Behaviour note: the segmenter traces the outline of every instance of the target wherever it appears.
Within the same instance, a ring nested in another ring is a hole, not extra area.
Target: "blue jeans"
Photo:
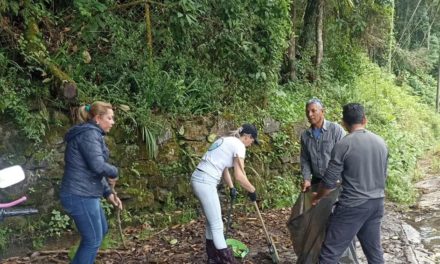
[[[319,264],[336,264],[344,251],[345,251],[356,235],[358,239],[369,264],[384,264],[383,251],[381,245],[380,233],[381,229],[381,221],[384,214],[384,198],[370,200],[360,205],[352,207],[342,206],[338,204],[330,217],[329,224],[326,232],[326,236],[321,249],[319,259]]]
[[[101,206],[100,199],[98,198],[80,196],[66,193],[62,193],[60,196],[61,203],[64,208],[70,217],[72,217],[79,232],[81,237],[81,242],[71,263],[74,264],[93,264],[104,237],[108,230],[108,226],[104,212]]]

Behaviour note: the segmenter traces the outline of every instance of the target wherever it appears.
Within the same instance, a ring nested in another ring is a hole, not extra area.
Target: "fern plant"
[[[140,127],[142,141],[146,144],[145,145],[148,155],[150,159],[154,159],[157,157],[158,151],[157,138],[153,132],[146,126],[141,126],[143,127]]]

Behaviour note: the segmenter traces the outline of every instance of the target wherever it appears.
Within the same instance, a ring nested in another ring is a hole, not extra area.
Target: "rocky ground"
[[[404,263],[411,264],[424,263],[439,263],[440,259],[436,260],[435,254],[424,247],[421,240],[420,233],[405,221],[405,210],[399,209],[398,206],[389,203],[386,207],[386,214],[383,220],[382,227],[382,243],[384,250],[385,263],[393,264]],[[361,263],[367,263],[365,258],[359,245],[358,246],[358,255],[360,258]]]

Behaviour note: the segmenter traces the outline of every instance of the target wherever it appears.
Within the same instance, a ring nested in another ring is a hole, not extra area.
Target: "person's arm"
[[[223,177],[224,181],[228,186],[230,190],[230,196],[232,200],[235,200],[237,198],[237,194],[238,194],[230,175],[228,168],[225,168],[223,172]]]
[[[110,187],[106,177],[103,177],[101,180],[101,182],[103,186],[104,190],[103,193],[103,197],[107,199],[110,195],[111,193],[112,195],[112,191]]]
[[[250,193],[254,193],[256,189],[255,188],[249,181],[245,173],[244,168],[244,160],[245,159],[237,157],[234,158],[234,175],[236,180],[244,189]]]
[[[308,151],[307,152],[307,147],[304,138],[304,133],[301,137],[301,141],[300,158],[301,169],[301,173],[305,181],[306,180],[311,180],[312,175],[311,170],[311,164],[310,155]]]
[[[223,178],[228,187],[232,189],[233,187],[234,189],[234,185],[229,172],[228,168],[225,168],[223,172]]]
[[[81,154],[85,160],[89,169],[95,173],[100,177],[117,178],[118,174],[118,169],[114,166],[110,164],[105,161],[104,154],[102,148],[102,144],[104,144],[102,136],[95,132],[91,131],[84,134],[81,138],[81,142],[78,143],[79,151],[80,149]]]
[[[385,162],[384,171],[385,179],[387,178],[388,174],[388,167],[389,155],[389,151],[387,147],[386,161]]]
[[[314,196],[311,203],[313,207],[314,206],[319,202],[321,198],[326,196],[334,189],[329,189],[325,187],[326,186],[322,184],[322,181],[319,185],[318,190],[316,193],[312,193],[314,194]]]
[[[303,177],[302,190],[304,193],[311,185],[311,173],[310,156],[306,148],[306,144],[305,143],[302,134],[301,139],[300,160],[301,169],[301,173]]]
[[[329,194],[333,189],[337,188],[338,184],[341,182],[341,178],[344,167],[344,162],[346,153],[348,149],[348,146],[340,144],[336,144],[333,150],[332,149],[331,159],[322,181],[319,186],[318,191],[314,197],[313,196],[312,205],[316,205],[319,201],[322,198]]]

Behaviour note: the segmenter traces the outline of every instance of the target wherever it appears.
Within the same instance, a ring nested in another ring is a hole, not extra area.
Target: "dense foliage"
[[[27,138],[44,148],[45,136],[53,129],[71,124],[52,115],[54,111],[64,112],[69,118],[73,107],[99,99],[111,102],[118,107],[118,124],[123,129],[125,143],[145,142],[151,159],[156,157],[158,136],[163,134],[164,123],[174,128],[177,119],[188,119],[212,115],[225,115],[237,124],[246,121],[256,123],[261,129],[267,117],[280,122],[280,131],[262,137],[271,147],[251,150],[249,154],[248,174],[257,185],[265,206],[289,206],[297,195],[298,163],[290,170],[281,169],[282,163],[299,155],[298,131],[305,127],[304,105],[306,100],[314,96],[321,98],[327,106],[327,118],[338,122],[342,104],[354,101],[363,103],[368,111],[369,129],[384,137],[390,149],[389,177],[387,183],[388,197],[399,202],[412,203],[417,195],[411,186],[415,178],[417,158],[428,148],[437,144],[440,136],[440,118],[434,112],[440,27],[438,17],[440,1],[369,0],[363,1],[324,1],[323,24],[323,61],[317,64],[315,49],[319,33],[314,27],[317,11],[312,9],[320,0],[172,0],[150,1],[80,0],[68,1],[32,0],[14,1],[0,0],[0,113],[3,118],[14,121]],[[162,174],[188,174],[197,159],[185,151],[183,164],[154,164]],[[153,225],[178,219],[167,215],[136,216],[127,211],[124,216],[125,223],[149,221]],[[163,211],[171,212],[181,208],[177,197],[185,191],[175,187],[165,198]],[[52,226],[44,226],[57,235],[68,225],[68,221],[56,209],[51,216]],[[124,182],[127,193],[136,195],[141,203],[149,199],[151,192],[140,189],[138,184]],[[195,216],[190,201],[180,220],[186,220]],[[132,164],[130,173],[138,176],[138,164]],[[294,69],[294,79],[284,78]],[[288,56],[292,42],[295,49],[292,56]],[[70,97],[72,91],[78,95]]]
[[[288,1],[201,1],[165,1],[161,3],[152,3],[150,11],[152,26],[147,30],[144,15],[145,5],[141,3],[127,7],[115,7],[116,1],[75,1],[71,4],[51,6],[50,1],[35,1],[36,5],[17,6],[13,3],[3,4],[4,21],[14,30],[15,23],[29,15],[36,16],[35,20],[40,20],[39,43],[38,49],[21,48],[27,41],[22,30],[20,37],[1,50],[3,78],[2,93],[9,93],[12,98],[2,98],[0,110],[7,112],[21,120],[28,119],[16,106],[33,97],[42,97],[45,105],[54,99],[53,95],[60,83],[32,60],[33,53],[44,51],[51,61],[66,72],[79,86],[79,103],[90,102],[96,98],[130,106],[137,122],[142,126],[149,124],[149,117],[152,111],[170,114],[202,114],[220,110],[229,106],[237,96],[245,100],[264,100],[270,88],[276,81],[281,58],[286,46],[285,40],[289,29],[288,10]],[[20,121],[30,129],[27,135],[35,139],[44,132],[44,123],[30,124]],[[151,54],[148,48],[147,33],[149,29],[153,38]],[[24,57],[29,63],[23,67],[14,62]],[[52,91],[52,99],[46,96]],[[6,35],[2,35],[4,41],[8,39]],[[22,85],[13,85],[17,81]],[[38,105],[36,110],[43,110]]]

